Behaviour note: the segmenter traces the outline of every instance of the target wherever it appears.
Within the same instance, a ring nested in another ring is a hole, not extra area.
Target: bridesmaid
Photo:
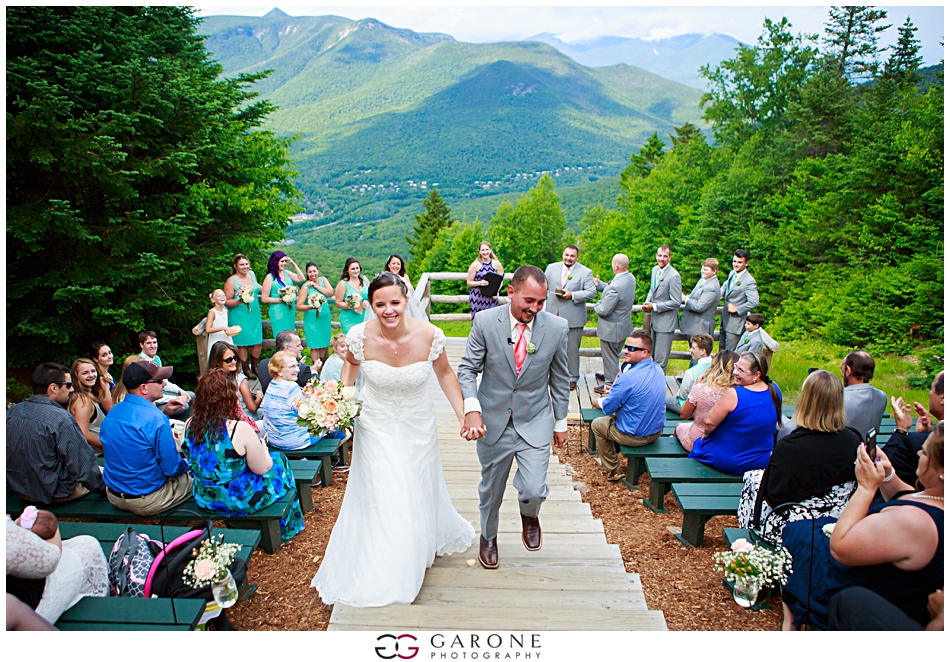
[[[368,305],[367,296],[368,280],[361,275],[361,266],[357,258],[347,258],[340,280],[335,289],[336,304],[341,308],[340,321],[344,335],[354,326],[364,321],[364,313]],[[353,309],[345,300],[355,294],[359,295],[361,299],[357,309]]]
[[[503,267],[493,252],[489,242],[481,242],[478,247],[479,257],[469,266],[466,283],[471,288],[469,297],[472,319],[477,312],[498,306],[497,296],[493,297],[485,297],[481,292],[481,287],[489,284],[483,277],[488,273],[504,274]]]
[[[398,275],[405,284],[408,290],[409,314],[412,318],[428,321],[428,317],[424,309],[420,308],[419,303],[416,299],[413,286],[406,274],[405,262],[401,256],[397,254],[391,254],[387,260],[385,270]],[[367,312],[367,317],[373,313],[370,308]]]
[[[319,275],[319,267],[313,262],[308,262],[305,268],[307,279],[306,283],[301,288],[298,296],[296,309],[304,312],[303,321],[306,341],[314,367],[320,365],[326,357],[331,337],[331,319],[332,315],[329,304],[329,299],[335,295],[334,290],[326,278]],[[316,308],[307,301],[312,294],[321,294],[326,298],[321,307]]]
[[[271,254],[267,267],[267,273],[262,286],[262,302],[269,304],[269,317],[272,324],[272,336],[275,340],[277,335],[283,331],[295,329],[296,314],[295,309],[297,298],[295,293],[293,302],[287,303],[280,298],[279,290],[305,281],[305,276],[291,258],[281,251],[276,251]],[[294,274],[286,270],[289,265],[293,266]]]
[[[244,374],[248,377],[256,377],[263,339],[262,321],[259,298],[262,291],[254,273],[250,269],[250,262],[246,255],[236,254],[232,261],[232,274],[223,287],[227,299],[225,305],[228,309],[228,326],[241,326],[241,332],[231,338],[231,342],[236,346]],[[240,297],[240,293],[245,287],[254,295],[249,303],[245,303]],[[248,354],[250,350],[250,367],[248,363]]]

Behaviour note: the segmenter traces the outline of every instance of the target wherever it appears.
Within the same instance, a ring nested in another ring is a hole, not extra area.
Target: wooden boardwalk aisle
[[[547,479],[551,492],[539,515],[543,532],[543,548],[537,552],[527,552],[520,539],[521,526],[516,491],[511,484],[513,468],[502,507],[499,536],[499,569],[490,571],[466,562],[477,558],[478,539],[467,552],[439,558],[427,572],[421,592],[413,604],[361,609],[338,605],[333,608],[329,629],[334,630],[605,630],[666,630],[663,612],[648,610],[637,574],[626,572],[617,546],[607,544],[601,521],[593,519],[589,505],[582,501],[564,467],[553,454]],[[443,468],[450,495],[457,510],[479,530],[477,487],[480,472],[474,444],[458,437],[459,424],[433,376],[429,388],[438,413],[440,446]],[[465,349],[463,338],[448,338],[447,353],[452,365],[456,367]]]

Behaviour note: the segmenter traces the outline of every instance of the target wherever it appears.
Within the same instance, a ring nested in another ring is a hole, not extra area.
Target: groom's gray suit
[[[530,341],[537,351],[526,355],[520,375],[516,375],[509,304],[480,312],[474,318],[465,353],[459,364],[458,379],[465,399],[477,397],[487,434],[477,442],[477,452],[482,467],[479,487],[481,534],[486,540],[494,540],[498,529],[498,511],[502,501],[512,461],[517,456],[518,468],[514,482],[519,494],[521,515],[537,518],[542,503],[549,493],[546,477],[555,420],[566,419],[568,411],[569,379],[567,356],[568,324],[566,320],[542,311],[534,318]],[[482,374],[480,385],[476,388],[477,374]]]

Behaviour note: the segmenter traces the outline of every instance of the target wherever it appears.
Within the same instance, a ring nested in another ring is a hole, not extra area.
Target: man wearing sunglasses
[[[663,369],[652,360],[652,341],[649,335],[642,331],[633,331],[624,344],[624,362],[621,372],[605,397],[594,398],[592,405],[608,415],[594,419],[591,425],[600,455],[602,468],[610,481],[619,481],[623,476],[618,455],[620,445],[634,447],[644,446],[653,442],[661,435],[665,421],[666,401],[666,383]]]
[[[31,379],[33,394],[27,401],[18,404],[7,410],[7,486],[27,500],[43,504],[80,498],[92,491],[101,492],[105,486],[96,462],[95,454],[73,416],[66,409],[73,386],[68,367],[57,363],[43,363],[36,368]]]

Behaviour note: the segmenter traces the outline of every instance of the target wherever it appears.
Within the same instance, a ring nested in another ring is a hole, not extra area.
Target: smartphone
[[[877,445],[876,436],[877,433],[876,429],[870,429],[866,434],[865,449],[872,462],[876,460],[876,449]]]

